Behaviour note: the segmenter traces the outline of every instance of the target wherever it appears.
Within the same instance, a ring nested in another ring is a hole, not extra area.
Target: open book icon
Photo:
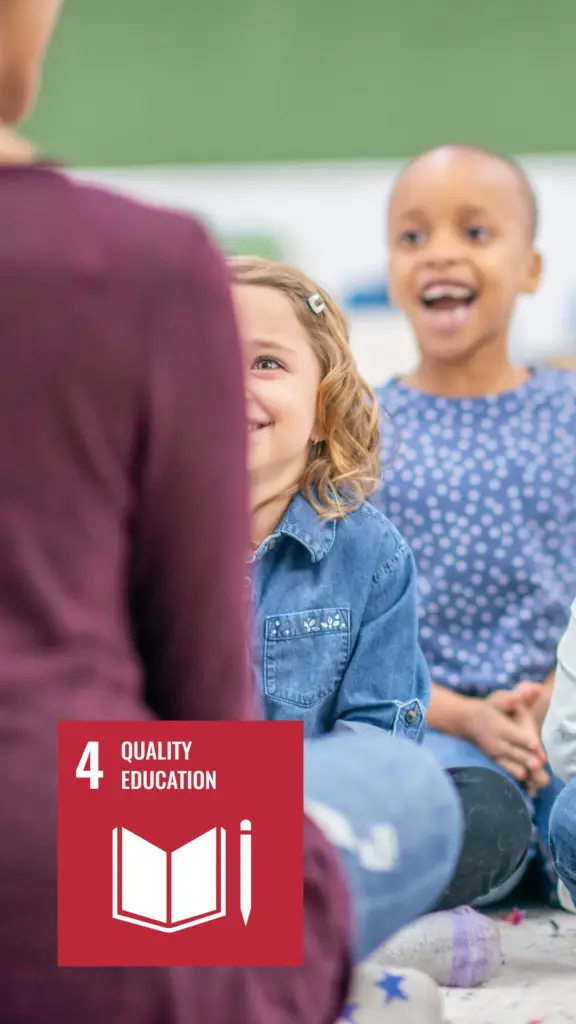
[[[176,932],[226,915],[226,832],[224,828],[213,828],[172,852],[168,853],[125,828],[114,828],[113,833],[113,918],[164,932]]]

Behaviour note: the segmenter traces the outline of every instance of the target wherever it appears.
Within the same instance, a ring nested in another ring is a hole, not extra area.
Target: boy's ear
[[[541,254],[536,251],[532,251],[530,255],[529,261],[521,291],[524,294],[532,294],[536,292],[541,282],[543,271],[543,259]]]

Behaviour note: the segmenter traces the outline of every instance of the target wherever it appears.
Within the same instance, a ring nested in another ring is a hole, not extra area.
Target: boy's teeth
[[[440,284],[428,286],[423,292],[422,295],[425,300],[430,301],[441,299],[465,300],[470,298],[472,294],[472,290],[465,286],[459,285]]]

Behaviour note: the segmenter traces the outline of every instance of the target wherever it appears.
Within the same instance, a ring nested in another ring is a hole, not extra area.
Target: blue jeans
[[[572,898],[576,902],[576,779],[573,779],[560,793],[553,808],[550,820],[550,844],[552,855],[557,872],[569,891]]]
[[[551,813],[556,799],[563,788],[563,783],[552,774],[549,785],[538,793],[534,800],[530,799],[523,786],[473,744],[460,738],[433,730],[427,730],[424,739],[424,746],[432,752],[444,769],[473,766],[487,768],[497,771],[515,783],[523,796],[535,827],[548,851],[550,820]]]
[[[355,919],[356,959],[361,960],[399,929],[432,908],[450,883],[457,865],[462,842],[462,816],[459,799],[452,783],[430,753],[408,740],[392,737],[378,729],[373,731],[332,733],[305,741],[305,793],[307,814],[321,827],[339,853],[347,880]]]

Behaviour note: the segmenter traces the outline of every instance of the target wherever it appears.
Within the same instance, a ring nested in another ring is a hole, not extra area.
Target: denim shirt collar
[[[323,520],[306,499],[302,492],[298,492],[293,498],[283,518],[273,534],[262,543],[253,555],[253,561],[259,559],[269,548],[273,546],[273,542],[283,536],[291,537],[306,549],[310,556],[312,562],[320,562],[330,550],[334,542],[336,530],[336,520]]]

